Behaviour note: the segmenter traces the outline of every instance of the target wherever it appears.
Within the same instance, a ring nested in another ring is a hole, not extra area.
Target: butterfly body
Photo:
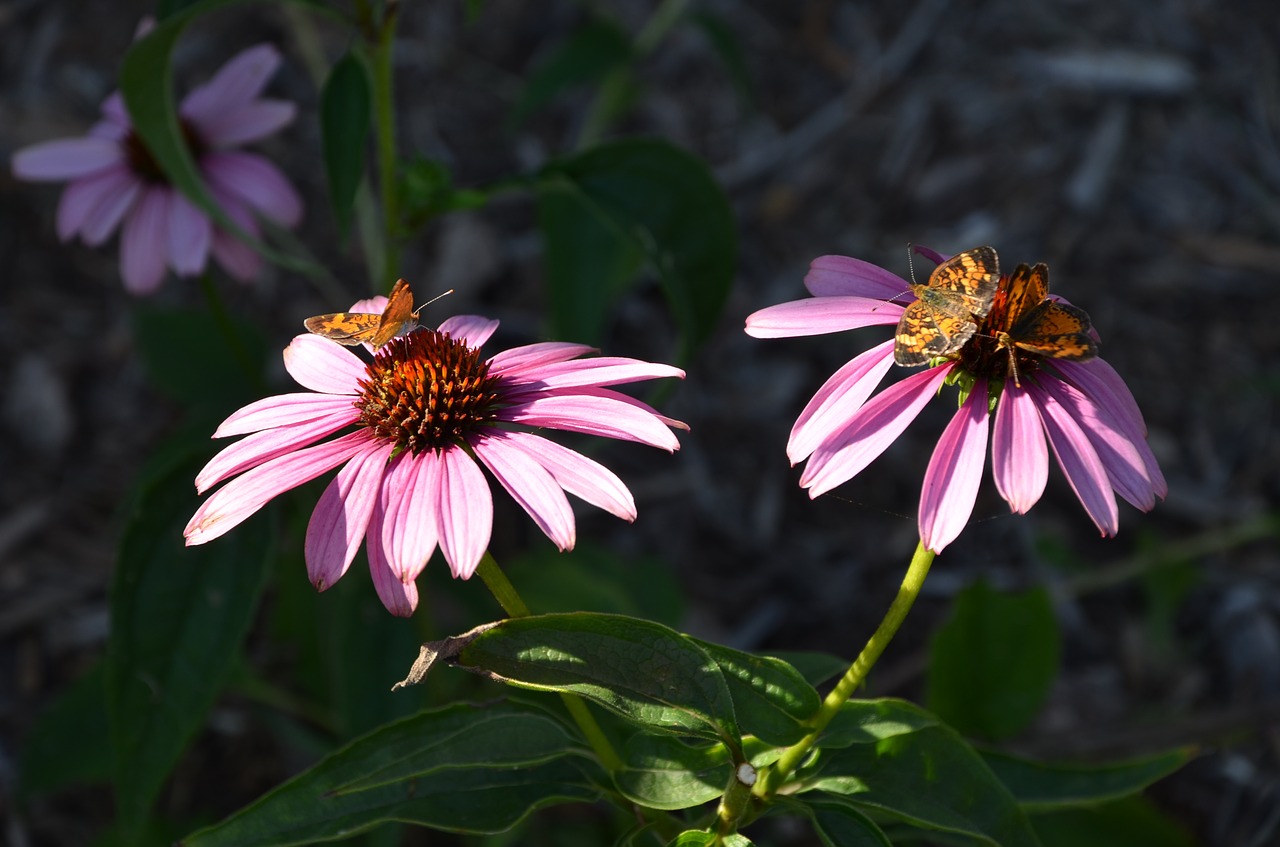
[[[1092,335],[1090,317],[1081,309],[1048,299],[1048,269],[1044,263],[1029,267],[1022,263],[1012,273],[997,305],[994,323],[1001,327],[994,332],[997,349],[1008,349],[1010,369],[1016,385],[1020,385],[1016,351],[1021,350],[1041,357],[1069,360],[1087,360],[1097,356],[1098,346]]]
[[[895,335],[894,357],[897,365],[914,366],[959,351],[977,330],[977,320],[987,315],[997,291],[1000,275],[996,251],[990,247],[979,247],[955,255],[935,268],[925,284],[914,284],[910,286],[917,299],[906,307],[899,321]]]
[[[341,312],[309,317],[304,322],[304,326],[309,332],[347,346],[368,343],[376,350],[394,338],[408,333],[418,326],[420,309],[415,309],[413,295],[409,284],[401,278],[393,288],[382,313]]]

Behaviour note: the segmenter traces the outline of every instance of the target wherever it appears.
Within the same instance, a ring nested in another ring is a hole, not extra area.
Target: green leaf
[[[159,452],[143,475],[121,541],[110,601],[112,628],[108,643],[106,677],[108,710],[115,761],[115,783],[121,829],[126,835],[140,826],[170,769],[200,727],[237,658],[264,583],[272,553],[270,522],[258,517],[217,542],[189,548],[183,546],[182,529],[199,504],[192,481],[208,451],[207,441],[195,448],[184,439]]]
[[[1048,594],[1043,588],[1017,595],[1002,595],[980,580],[959,594],[951,619],[939,629],[933,638],[927,684],[927,703],[930,709],[963,733],[990,739],[1006,738],[1024,730],[1037,715],[1049,693],[1060,664],[1061,638]]]
[[[1131,797],[1122,801],[1089,808],[1066,809],[1049,813],[1035,815],[1032,820],[1045,847],[1077,847],[1082,844],[1091,847],[1195,847],[1199,842],[1180,824],[1163,814],[1142,797]]]
[[[324,158],[331,202],[341,233],[345,236],[349,229],[356,192],[366,168],[366,142],[371,122],[371,85],[365,65],[354,52],[348,51],[331,69],[321,92],[320,118]]]
[[[693,640],[657,623],[622,616],[593,613],[559,613],[511,619],[480,628],[455,640],[454,664],[507,683],[536,690],[576,693],[594,701],[638,725],[663,732],[692,735],[725,741],[734,750],[740,749],[740,737],[727,684],[716,663]]]
[[[796,797],[792,802],[804,808],[810,818],[821,841],[827,847],[891,847],[890,841],[876,823],[844,798],[834,795],[809,794]]]
[[[183,136],[174,97],[173,74],[170,59],[179,36],[190,22],[201,15],[247,1],[243,0],[202,0],[173,10],[148,33],[133,44],[123,59],[119,79],[120,89],[134,129],[172,184],[197,206],[210,215],[217,225],[251,246],[268,259],[286,268],[311,273],[320,272],[311,262],[277,251],[250,235],[231,219],[212,198]],[[334,13],[321,3],[295,0],[316,10]]]
[[[690,744],[681,739],[640,733],[629,739],[623,754],[625,768],[614,775],[615,785],[627,798],[644,807],[667,810],[690,808],[720,797],[733,773],[733,757],[723,744]]]
[[[682,833],[668,843],[668,847],[752,847],[753,842],[740,834],[736,833],[725,836],[719,837],[714,833],[701,830],[690,830]]]
[[[600,794],[594,783],[601,778],[564,727],[554,719],[514,703],[485,706],[459,704],[419,714],[379,729],[345,747],[221,823],[190,835],[183,843],[189,847],[291,845],[346,838],[391,820],[456,832],[495,833],[511,828],[533,810],[553,804],[594,801]]]
[[[818,745],[824,749],[833,749],[858,744],[876,744],[889,739],[939,725],[940,721],[936,716],[896,699],[887,698],[876,700],[849,700],[823,732]]]
[[[860,809],[890,816],[921,828],[960,835],[1000,847],[1038,847],[1036,836],[1014,798],[973,749],[959,735],[920,708],[902,701],[883,700],[875,701],[849,701],[842,712],[850,713],[842,741],[858,738],[848,727],[859,727],[863,739],[837,748],[828,747],[825,736],[819,740],[820,755],[796,775],[803,790],[816,790],[839,797]]]
[[[259,396],[267,343],[261,331],[248,322],[233,322],[225,316],[202,311],[168,309],[139,303],[133,311],[134,337],[142,360],[152,382],[165,393],[189,408],[226,409],[242,405]]]
[[[1185,748],[1145,758],[1124,762],[1093,765],[1071,764],[1052,764],[1020,759],[1003,753],[983,751],[982,755],[985,762],[1024,808],[1041,809],[1104,802],[1133,794],[1179,769],[1194,757],[1194,749]]]
[[[709,334],[719,318],[735,272],[736,237],[731,207],[703,161],[662,140],[631,139],[607,144],[548,165],[538,181],[539,219],[545,241],[553,326],[557,337],[598,344],[607,326],[610,308],[643,263],[659,282],[683,334],[682,358],[687,358]]]
[[[825,653],[800,651],[769,651],[771,655],[788,663],[798,670],[810,685],[815,687],[844,673],[849,667],[851,662],[839,656]]]
[[[610,22],[602,19],[592,19],[577,30],[562,44],[546,57],[530,75],[508,122],[512,128],[519,126],[532,114],[554,98],[560,91],[571,86],[599,82],[611,70],[631,61],[631,45],[627,34]]]
[[[83,673],[50,704],[41,711],[23,743],[19,765],[20,796],[55,791],[72,785],[109,782],[112,775],[112,760],[107,718],[103,705],[105,698],[105,666],[97,662]]]
[[[822,705],[816,691],[794,667],[777,658],[757,656],[700,640],[694,639],[720,667],[734,702],[734,712],[742,730],[776,746],[788,746],[797,742],[809,732],[803,722],[814,716]]]

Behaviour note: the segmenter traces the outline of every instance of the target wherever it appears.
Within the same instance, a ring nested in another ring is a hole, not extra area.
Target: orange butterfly
[[[912,284],[910,288],[917,298],[906,307],[896,328],[894,353],[896,364],[903,366],[917,366],[935,358],[957,353],[977,331],[977,320],[988,314],[1000,277],[996,250],[985,245],[957,254],[936,267],[925,284]]]
[[[309,317],[303,322],[307,331],[347,346],[368,343],[376,350],[394,338],[408,333],[418,326],[421,307],[413,309],[414,300],[410,285],[403,279],[399,279],[390,293],[386,307],[381,314],[341,312]]]
[[[1048,358],[1083,360],[1094,358],[1098,351],[1097,342],[1092,338],[1090,317],[1081,309],[1048,299],[1048,267],[1040,263],[1032,267],[1020,263],[1001,287],[988,320],[995,329],[996,349],[1007,348],[1013,381],[1020,387],[1017,350]]]

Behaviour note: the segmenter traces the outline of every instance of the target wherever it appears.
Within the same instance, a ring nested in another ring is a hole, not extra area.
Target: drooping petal
[[[862,405],[880,382],[893,363],[894,341],[890,340],[863,353],[847,363],[829,378],[808,403],[794,424],[787,445],[787,455],[793,465],[807,458],[821,442],[826,441],[847,424],[850,418]]]
[[[448,318],[439,325],[437,332],[448,333],[452,338],[463,342],[473,349],[478,349],[489,339],[499,326],[499,321],[474,315],[456,315]]]
[[[1118,507],[1104,467],[1087,436],[1068,412],[1053,396],[1034,385],[1029,385],[1028,390],[1037,405],[1051,447],[1070,485],[1088,514],[1104,536],[1113,536],[1118,530]]]
[[[250,209],[284,227],[293,228],[301,220],[303,208],[301,197],[284,175],[273,163],[256,154],[234,151],[209,153],[202,160],[202,170],[212,189],[218,190],[218,196],[232,196]]]
[[[335,420],[339,426],[355,422],[357,415],[351,396],[337,395],[320,395],[300,392],[268,397],[243,407],[224,420],[212,437],[221,438],[280,427],[287,427],[324,419]]]
[[[1042,496],[1048,477],[1048,449],[1040,416],[1035,403],[1024,389],[1006,381],[997,407],[992,438],[992,463],[993,475],[998,492],[1014,513],[1025,514]]]
[[[79,232],[88,246],[98,246],[105,242],[115,230],[138,196],[143,186],[142,179],[122,165],[71,183],[64,191],[59,202],[56,227],[59,238],[65,242]]]
[[[671,366],[622,357],[595,357],[588,359],[576,360],[526,368],[520,374],[520,379],[538,383],[542,389],[559,389],[615,385],[658,378],[684,378],[685,372],[681,369]]]
[[[1142,459],[1133,442],[1122,432],[1109,412],[1094,404],[1090,398],[1073,386],[1053,379],[1046,379],[1041,382],[1041,388],[1052,395],[1072,417],[1089,439],[1103,464],[1111,485],[1120,496],[1142,511],[1148,511],[1155,506],[1155,494]]]
[[[498,430],[473,437],[470,442],[477,456],[516,501],[562,552],[573,548],[576,540],[574,516],[564,492],[553,476],[534,458],[525,452],[519,442],[506,438],[508,434]]]
[[[384,531],[390,491],[386,485],[381,485],[376,499],[366,535],[368,556],[372,580],[379,598],[387,610],[396,616],[407,617],[412,615],[418,601],[418,593],[414,581],[404,582],[392,568],[383,545]]]
[[[136,295],[151,294],[157,289],[164,278],[168,253],[168,223],[172,189],[162,186],[154,186],[145,189],[125,221],[121,236],[120,257],[121,272],[126,289]]]
[[[192,90],[183,100],[179,110],[181,115],[196,126],[202,138],[212,137],[227,118],[259,96],[282,61],[279,52],[272,45],[260,44],[242,51],[222,66],[212,79]]]
[[[542,342],[513,348],[499,352],[489,359],[490,375],[519,376],[529,369],[553,363],[566,361],[598,351],[589,345],[557,342]]]
[[[422,572],[436,548],[439,538],[437,522],[440,506],[442,464],[437,452],[429,451],[416,455],[404,450],[395,461],[384,483],[388,491],[387,512],[382,531],[382,546],[392,573],[397,574],[402,582],[411,583]]]
[[[660,419],[631,404],[615,398],[577,394],[564,396],[552,395],[536,396],[532,399],[502,410],[498,415],[501,420],[533,426],[540,426],[638,442],[673,452],[680,446],[675,436]]]
[[[168,254],[169,264],[180,276],[191,276],[202,272],[206,265],[211,247],[213,232],[212,222],[205,212],[198,208],[179,192],[173,191],[168,232]]]
[[[1054,363],[1066,379],[1112,415],[1122,432],[1126,433],[1143,460],[1147,475],[1156,497],[1162,499],[1168,495],[1168,485],[1147,440],[1147,427],[1135,399],[1120,375],[1104,360],[1096,358],[1087,362],[1060,362]]]
[[[804,281],[805,286],[815,297],[849,296],[887,300],[904,295],[911,299],[909,284],[902,278],[876,265],[854,258],[835,255],[826,255],[813,260]]]
[[[912,252],[925,258],[936,266],[941,264],[947,260],[951,256],[944,255],[922,245],[912,245]]]
[[[369,447],[372,438],[363,430],[273,459],[229,482],[204,502],[187,524],[184,534],[188,546],[205,543],[226,533],[258,510],[277,495],[313,479]]]
[[[224,149],[251,143],[272,135],[293,121],[297,111],[296,105],[289,101],[270,99],[259,99],[227,112],[212,124],[207,124],[202,131],[203,140],[211,148]]]
[[[474,460],[461,449],[449,448],[440,452],[443,473],[441,475],[439,528],[441,549],[455,577],[466,580],[473,574],[488,546],[492,531],[493,509],[492,495],[482,472]]]
[[[333,415],[319,420],[253,433],[223,449],[200,471],[195,480],[197,492],[202,493],[228,478],[238,473],[317,441],[345,427],[350,421]]]
[[[988,394],[985,380],[978,379],[969,396],[946,427],[936,446],[925,474],[918,516],[920,537],[926,549],[938,554],[960,534],[972,514],[984,467],[988,430]]]
[[[119,143],[112,139],[93,137],[51,140],[26,147],[14,152],[12,159],[12,169],[14,176],[22,180],[59,182],[78,179],[93,175],[124,162],[124,154]]]
[[[834,333],[867,326],[897,323],[903,311],[902,305],[869,298],[848,296],[832,296],[787,302],[760,310],[747,317],[745,330],[747,334],[759,338],[793,337]]]
[[[953,367],[951,362],[911,376],[889,387],[863,405],[851,418],[847,426],[817,448],[810,457],[800,481],[801,486],[809,489],[810,498],[815,498],[853,477],[884,451],[905,429],[934,395]]]
[[[366,533],[382,484],[386,464],[394,445],[373,443],[370,448],[357,453],[340,470],[321,495],[310,517],[304,544],[304,555],[309,579],[318,591],[323,591],[335,584],[348,569]]]
[[[532,433],[510,431],[503,433],[504,437],[544,467],[564,490],[591,504],[627,521],[634,521],[637,513],[634,499],[629,490],[619,477],[603,465],[571,449]]]
[[[302,334],[294,338],[284,352],[285,367],[292,378],[302,386],[314,391],[337,395],[357,395],[360,390],[358,382],[368,376],[368,366],[355,353],[336,343],[312,334]]]

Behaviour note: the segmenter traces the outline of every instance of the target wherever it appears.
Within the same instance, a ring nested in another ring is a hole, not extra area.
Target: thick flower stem
[[[561,698],[570,714],[592,747],[603,766],[612,773],[623,768],[623,763],[582,699],[575,694],[561,693]],[[512,617],[530,616],[531,612],[505,574],[490,553],[486,551],[476,572],[507,614]]]
[[[398,4],[388,3],[375,42],[371,47],[371,61],[373,96],[373,120],[376,138],[379,190],[382,206],[383,240],[381,278],[373,280],[374,290],[381,291],[399,275],[399,203],[397,177],[398,165],[395,137],[395,114],[392,59],[394,47]]]
[[[795,770],[812,748],[822,731],[839,712],[845,702],[854,694],[899,628],[919,594],[935,555],[925,548],[922,541],[918,545],[898,592],[882,621],[847,672],[827,696],[818,712],[808,723],[810,731],[801,741],[784,751],[782,755],[757,784],[756,794],[764,798],[772,796],[788,776]]]

